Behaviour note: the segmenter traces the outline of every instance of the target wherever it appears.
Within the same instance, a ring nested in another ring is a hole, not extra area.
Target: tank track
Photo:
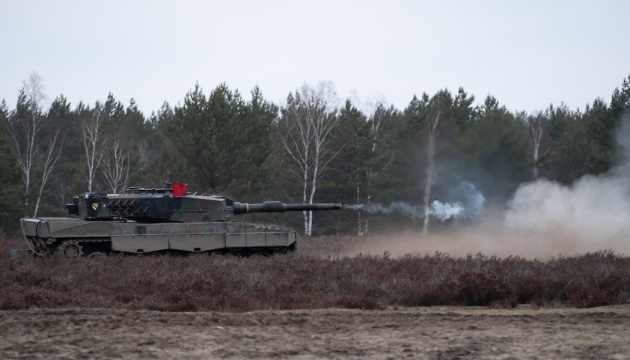
[[[88,257],[92,257],[109,254],[111,251],[111,240],[107,236],[102,238],[77,238],[65,239],[58,241],[54,251],[57,254],[71,258],[84,256]]]
[[[91,257],[102,255],[108,255],[111,251],[111,241],[109,237],[91,238],[71,238],[59,239],[49,238],[47,239],[35,237],[29,237],[28,239],[34,247],[34,252],[40,256],[59,255],[71,258],[84,256]]]

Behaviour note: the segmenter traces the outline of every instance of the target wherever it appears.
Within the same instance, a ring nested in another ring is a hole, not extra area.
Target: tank
[[[97,256],[118,252],[134,254],[162,253],[233,252],[247,254],[295,251],[299,235],[291,229],[274,226],[245,223],[233,220],[236,216],[249,213],[334,210],[342,208],[340,204],[285,204],[278,201],[267,201],[261,204],[240,203],[226,197],[198,195],[187,191],[186,184],[174,183],[168,187],[155,189],[137,187],[129,188],[125,194],[89,193],[74,197],[71,204],[66,205],[67,213],[75,217],[46,217],[21,219],[22,232],[33,253],[41,256],[60,254],[68,257]]]

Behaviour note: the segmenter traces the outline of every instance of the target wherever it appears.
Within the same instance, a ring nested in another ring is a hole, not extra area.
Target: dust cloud
[[[354,255],[360,253],[382,254],[387,251],[395,256],[407,254],[430,254],[441,252],[454,256],[482,253],[486,255],[515,256],[546,259],[552,256],[580,254],[602,250],[611,250],[619,254],[630,255],[630,115],[622,121],[616,136],[621,162],[606,173],[598,176],[587,175],[567,186],[545,179],[523,184],[519,187],[504,209],[496,210],[485,209],[477,218],[477,223],[441,231],[436,231],[424,236],[420,231],[370,237],[354,243],[343,255]]]

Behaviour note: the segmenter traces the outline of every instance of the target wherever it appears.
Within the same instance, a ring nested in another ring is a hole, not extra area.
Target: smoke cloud
[[[437,251],[459,256],[481,252],[488,255],[533,257],[544,259],[561,254],[572,255],[601,250],[611,250],[621,254],[630,255],[630,116],[625,116],[616,135],[620,163],[605,174],[584,176],[568,186],[544,179],[522,184],[513,195],[505,207],[492,208],[487,205],[483,196],[469,183],[460,184],[455,191],[461,197],[456,201],[442,202],[434,201],[429,212],[438,219],[456,219],[476,217],[477,221],[463,226],[430,232],[425,236],[417,232],[411,232],[367,238],[343,252],[344,256],[361,253],[382,253],[386,251],[394,255],[413,253],[433,253]],[[397,202],[385,207],[378,205],[352,205],[356,209],[362,209],[371,213],[387,214],[396,211],[411,217],[420,218],[424,216],[424,207],[403,202]]]
[[[599,176],[588,175],[579,179],[569,186],[565,186],[543,179],[520,186],[509,203],[505,218],[506,229],[518,232],[527,232],[539,235],[548,235],[558,232],[571,232],[575,238],[587,241],[611,241],[622,238],[628,239],[630,234],[630,123],[626,118],[617,134],[617,140],[624,162],[606,173]]]
[[[462,182],[453,192],[454,196],[462,200],[451,202],[443,202],[435,199],[428,208],[428,215],[442,221],[453,219],[461,219],[474,217],[480,212],[485,202],[485,197],[478,191],[474,185],[468,182]],[[399,213],[411,219],[420,219],[425,217],[425,210],[423,205],[415,205],[405,201],[391,202],[388,206],[377,204],[368,204],[344,205],[345,209],[361,210],[371,214],[376,214],[389,215],[395,212]]]

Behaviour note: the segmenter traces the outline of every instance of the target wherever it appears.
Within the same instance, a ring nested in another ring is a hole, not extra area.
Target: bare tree
[[[130,176],[130,169],[129,152],[120,137],[117,137],[110,141],[102,163],[102,171],[103,177],[111,193],[119,193],[127,188]]]
[[[287,170],[297,179],[301,182],[303,203],[312,204],[315,196],[318,181],[330,161],[334,159],[341,149],[340,147],[335,148],[331,143],[329,135],[337,123],[336,108],[337,99],[333,84],[329,82],[322,82],[315,87],[311,87],[305,84],[295,95],[290,94],[286,106],[281,110],[282,116],[279,123],[280,137],[286,153],[295,166]],[[304,233],[309,237],[312,233],[312,211],[303,211],[304,221]]]
[[[33,217],[37,216],[40,201],[43,190],[60,155],[62,146],[59,140],[59,129],[50,131],[48,122],[43,109],[47,98],[43,79],[34,71],[24,83],[18,99],[18,105],[6,125],[13,149],[17,156],[18,163],[22,171],[24,186],[24,204],[27,210],[29,209],[30,201],[39,174],[41,176],[32,215]],[[49,136],[48,142],[44,139]],[[47,135],[47,132],[54,135]]]
[[[437,176],[437,170],[435,161],[436,147],[439,135],[439,128],[441,111],[439,110],[433,115],[428,115],[425,122],[427,133],[427,140],[426,149],[427,165],[425,182],[423,203],[424,205],[424,213],[423,234],[427,234],[430,220],[430,210],[429,206],[435,183]]]
[[[386,102],[385,98],[381,95],[378,100],[369,104],[368,111],[367,113],[370,114],[370,134],[372,138],[372,142],[370,150],[372,159],[376,156],[378,143],[381,136],[381,127],[388,111],[385,106]],[[373,167],[369,167],[366,174],[367,184],[366,206],[369,208],[372,198],[372,182],[377,173],[377,172]],[[369,219],[366,214],[363,230],[361,230],[361,223],[359,220],[359,233],[367,235],[369,232]],[[386,162],[385,167],[388,166]]]
[[[82,118],[82,137],[86,158],[87,171],[86,178],[89,192],[93,192],[93,184],[98,170],[103,159],[105,146],[103,121],[105,117],[102,110],[102,107],[98,102],[93,110],[87,112],[86,116]]]
[[[151,147],[149,143],[146,139],[143,139],[138,142],[137,153],[138,158],[137,159],[140,171],[146,170],[156,159],[156,152]]]
[[[55,165],[60,157],[61,154],[62,144],[56,147],[58,139],[60,130],[59,127],[54,134],[55,135],[51,135],[48,141],[48,149],[50,150],[45,151],[45,155],[43,161],[40,185],[33,214],[33,217],[36,217],[40,204],[44,188],[48,181],[53,170]]]
[[[549,149],[543,148],[543,144],[548,136],[549,126],[549,120],[541,113],[539,113],[534,116],[529,116],[526,121],[529,132],[529,137],[531,141],[533,162],[532,173],[533,179],[537,179],[539,176],[539,170],[542,159]]]

